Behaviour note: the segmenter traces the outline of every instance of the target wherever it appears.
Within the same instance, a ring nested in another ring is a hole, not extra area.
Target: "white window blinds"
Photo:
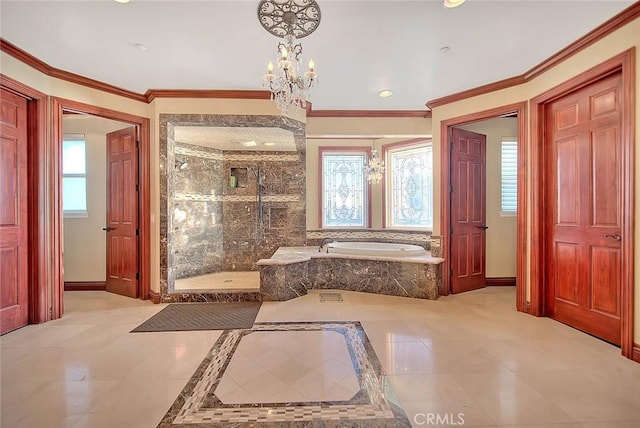
[[[515,138],[503,138],[501,150],[501,212],[506,213],[515,213],[517,208],[517,142]]]

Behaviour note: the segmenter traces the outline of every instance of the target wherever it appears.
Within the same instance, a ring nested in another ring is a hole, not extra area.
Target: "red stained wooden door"
[[[618,345],[621,339],[621,278],[622,169],[621,110],[620,102],[621,74],[617,73],[570,94],[550,104],[545,118],[549,144],[546,150],[547,179],[546,200],[550,202],[546,220],[547,229],[546,250],[546,312],[550,317]]]
[[[486,221],[486,136],[469,131],[453,128],[452,133],[451,160],[451,293],[459,293],[485,287],[486,283],[485,263]]]
[[[107,134],[107,247],[106,251],[107,273],[106,290],[115,293],[131,297],[139,297],[138,278],[138,156],[136,144],[136,128],[133,127]]]
[[[28,261],[27,150],[27,103],[25,99],[2,89],[0,96],[0,335],[24,326],[28,323]]]

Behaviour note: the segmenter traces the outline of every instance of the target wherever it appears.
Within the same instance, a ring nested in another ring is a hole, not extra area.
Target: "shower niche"
[[[259,299],[259,272],[256,262],[262,258],[269,258],[279,246],[302,246],[306,240],[305,125],[290,118],[276,116],[190,115],[160,114],[161,186],[161,302],[239,299],[238,293],[252,293]],[[177,161],[186,163],[187,167],[177,168]],[[255,145],[245,147],[247,140]]]
[[[233,189],[242,188],[248,188],[248,178],[249,172],[247,167],[231,167],[229,171],[229,188]]]

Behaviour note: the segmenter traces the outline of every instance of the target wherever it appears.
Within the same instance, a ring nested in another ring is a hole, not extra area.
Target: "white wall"
[[[64,282],[97,282],[106,280],[106,234],[102,229],[106,224],[106,134],[130,125],[101,118],[81,115],[66,115],[63,119],[63,134],[84,134],[86,143],[87,177],[87,210],[88,216],[84,218],[64,218],[63,225],[63,242]]]
[[[517,118],[495,118],[458,127],[467,130],[486,135],[486,223],[489,228],[486,232],[486,276],[490,278],[497,277],[516,277],[516,216],[501,216],[501,143],[503,137],[517,137]]]

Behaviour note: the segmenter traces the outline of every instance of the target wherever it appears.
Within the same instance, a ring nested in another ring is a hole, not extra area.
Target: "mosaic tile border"
[[[158,428],[178,427],[251,426],[290,427],[327,426],[374,427],[411,427],[404,411],[398,405],[386,377],[382,375],[381,366],[361,324],[354,321],[341,322],[303,322],[255,323],[251,330],[227,330],[223,332],[158,426]],[[224,404],[216,397],[214,392],[242,337],[258,331],[319,331],[323,330],[334,331],[344,336],[361,389],[350,401],[332,402],[260,403],[244,404]]]
[[[276,162],[296,162],[300,160],[300,156],[297,154],[269,154],[264,152],[247,154],[235,153],[213,153],[205,150],[201,150],[197,148],[176,146],[174,150],[175,154],[197,157],[215,160],[242,161],[260,161],[267,162],[271,161]]]
[[[271,161],[276,162],[296,162],[300,161],[300,156],[297,154],[289,155],[277,154],[279,155],[267,154],[239,154],[223,153],[223,159],[226,161],[260,161],[267,162]]]
[[[207,151],[203,149],[193,148],[193,146],[189,147],[180,146],[176,145],[173,152],[177,155],[183,155],[196,157],[214,160],[223,160],[223,152],[213,152]]]
[[[259,199],[257,195],[206,195],[187,193],[175,193],[174,201],[185,201],[208,202],[255,202]],[[262,196],[262,202],[300,202],[301,198],[300,195],[280,194],[282,195],[266,195]]]

